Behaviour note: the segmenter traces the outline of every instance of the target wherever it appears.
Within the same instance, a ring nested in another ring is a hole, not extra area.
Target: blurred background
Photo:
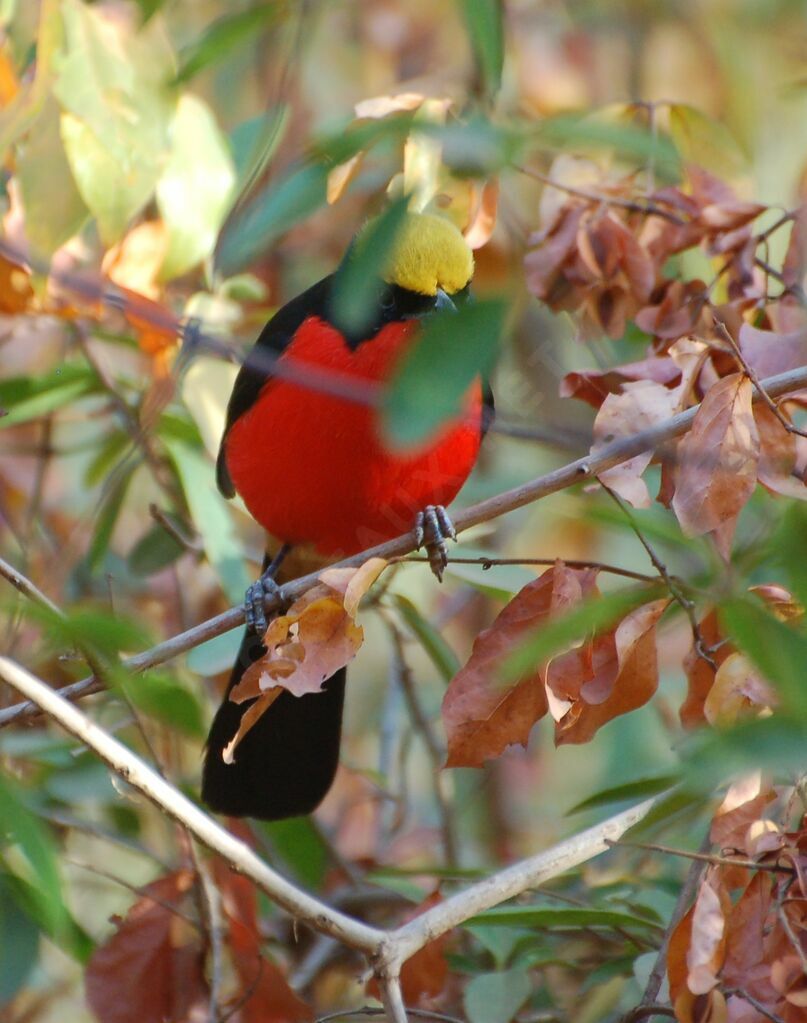
[[[650,134],[670,132],[670,109],[679,111],[673,138],[677,153],[730,183],[739,196],[786,209],[802,199],[807,163],[807,10],[800,0],[508,1],[502,5],[501,46],[471,0],[240,3],[143,0],[139,3],[0,2],[0,147],[3,153],[3,252],[0,273],[0,473],[0,554],[43,590],[69,617],[61,631],[10,590],[0,593],[0,648],[57,686],[83,676],[83,661],[64,652],[89,638],[125,655],[156,643],[236,603],[259,567],[263,537],[238,502],[226,503],[214,489],[212,460],[236,363],[221,354],[245,352],[272,311],[334,268],[356,230],[406,177],[433,184],[462,228],[477,227],[475,291],[508,297],[512,328],[492,380],[500,421],[458,503],[469,505],[585,453],[594,410],[557,394],[564,373],[643,357],[647,336],[584,339],[572,316],[541,306],[524,285],[523,256],[558,156],[595,153],[605,168],[648,174],[648,152],[617,132],[598,147],[577,119],[597,109],[620,125],[644,110]],[[389,629],[401,640],[421,704],[442,749],[439,707],[447,680],[504,602],[540,570],[530,566],[451,565],[439,587],[422,564],[406,564],[386,584],[385,605],[363,614],[367,642],[350,669],[343,767],[316,823],[256,827],[257,839],[291,875],[325,891],[334,857],[358,864],[380,883],[429,890],[445,864],[445,820],[435,795],[436,758],[407,714]],[[0,756],[13,797],[45,821],[80,941],[53,941],[36,914],[0,905],[0,961],[14,942],[19,968],[0,967],[0,999],[15,1020],[93,1019],[81,1000],[80,962],[132,901],[131,890],[183,854],[173,826],[137,797],[114,786],[105,768],[56,730],[36,722],[0,731]],[[535,727],[528,752],[518,747],[482,769],[444,772],[441,782],[462,870],[485,869],[549,845],[602,815],[601,809],[568,817],[568,810],[600,790],[674,771],[682,735],[677,714],[686,686],[680,664],[692,637],[679,614],[661,631],[662,685],[653,703],[606,726],[587,747],[553,746],[551,721]],[[157,670],[137,697],[133,684],[83,704],[100,722],[160,764],[173,781],[197,794],[202,741],[238,641],[229,635]],[[646,554],[611,503],[577,488],[465,533],[458,554],[604,561],[652,572]],[[567,883],[667,916],[682,872],[676,863],[643,864],[656,881],[636,888],[635,864],[596,861]],[[673,572],[707,573],[711,558],[700,542],[685,541],[665,510],[656,506],[638,516]],[[182,366],[168,319],[191,315],[224,347]],[[358,996],[350,965],[320,975],[314,1001],[326,1008]],[[762,544],[775,517],[772,497],[758,494],[742,520],[742,537]],[[586,988],[557,969],[552,999],[577,1006],[612,978],[606,971]],[[613,1005],[577,1020],[605,1019],[640,988],[629,968],[610,989]],[[416,112],[435,132],[402,129],[394,111]],[[20,873],[13,855],[0,873],[0,901]],[[267,927],[280,960],[290,959],[276,915]],[[110,280],[128,296],[121,310],[103,299]],[[677,818],[673,838],[689,842],[691,818]],[[770,261],[781,260],[788,237],[773,237]],[[508,437],[509,427],[537,431],[540,441]],[[385,124],[365,147],[356,133]],[[0,687],[0,709],[17,701]]]

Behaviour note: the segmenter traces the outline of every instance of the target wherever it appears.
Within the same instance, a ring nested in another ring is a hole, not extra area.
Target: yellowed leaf
[[[744,654],[736,652],[728,656],[719,667],[704,703],[704,714],[708,722],[713,725],[727,726],[733,724],[744,714],[751,712],[757,716],[769,714],[777,702],[774,691]]]
[[[134,228],[118,243],[107,251],[102,262],[102,271],[116,284],[151,299],[157,299],[161,292],[161,285],[156,282],[168,248],[168,233],[164,223],[160,220],[143,222]]]

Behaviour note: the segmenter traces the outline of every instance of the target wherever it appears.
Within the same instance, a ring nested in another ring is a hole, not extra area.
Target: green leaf
[[[684,162],[695,164],[723,178],[734,177],[746,173],[749,168],[749,162],[736,140],[723,122],[710,117],[702,111],[685,103],[671,103],[668,107],[671,136]]]
[[[241,602],[247,587],[251,581],[244,565],[239,542],[228,507],[216,488],[212,462],[197,450],[180,441],[166,440],[165,445],[175,465],[195,526],[200,534],[206,555],[219,580],[226,595],[233,604]]]
[[[753,770],[762,769],[781,776],[796,776],[804,769],[804,752],[807,747],[807,724],[777,713],[768,718],[742,721],[730,729],[723,731],[708,730],[694,735],[686,740],[680,752],[686,783],[704,799],[711,798],[716,778],[728,778]]]
[[[334,283],[334,324],[343,331],[360,331],[366,328],[373,320],[383,276],[408,210],[409,196],[404,196],[394,201],[381,215],[367,225],[353,245],[349,255],[337,272]]]
[[[55,945],[81,965],[85,965],[94,951],[94,944],[91,938],[66,910],[54,921],[52,908],[46,904],[36,879],[30,883],[11,873],[6,873],[3,877],[6,886],[17,905],[33,924],[51,940]],[[3,958],[3,949],[0,945],[0,962]]]
[[[503,30],[503,14],[500,0],[461,0],[461,5],[470,39],[486,94],[491,99],[500,87],[504,55]]]
[[[63,900],[55,846],[49,831],[24,803],[9,780],[0,774],[0,849],[10,844],[18,848],[28,867],[29,880],[35,887],[37,905],[50,930],[58,930],[68,918]]]
[[[163,569],[174,562],[185,553],[185,548],[165,529],[160,525],[156,525],[142,536],[131,550],[127,558],[127,565],[132,574],[139,576],[149,576]]]
[[[86,365],[68,363],[39,377],[16,377],[0,382],[0,427],[14,426],[51,413],[97,389],[97,379],[93,371]]]
[[[675,775],[662,775],[607,788],[577,803],[567,811],[567,816],[598,807],[645,798],[667,790],[679,780]]]
[[[758,600],[746,596],[723,602],[718,609],[723,630],[738,648],[743,651],[776,688],[782,700],[783,708],[803,721],[807,721],[807,688],[804,683],[805,667],[807,663],[807,637],[778,619]]]
[[[435,313],[428,317],[416,342],[402,361],[402,365],[384,394],[382,411],[384,427],[392,443],[399,447],[412,446],[424,441],[446,420],[461,413],[464,396],[476,377],[488,375],[493,367],[504,328],[507,307],[505,301],[488,299],[464,306],[454,312]]]
[[[645,163],[651,162],[658,176],[669,181],[681,179],[681,164],[677,149],[668,137],[652,132],[646,128],[613,116],[610,110],[606,109],[589,114],[562,114],[542,120],[536,129],[535,138],[538,144],[555,150],[584,149],[613,149],[618,155]]]
[[[509,655],[504,664],[504,678],[509,679],[519,678],[550,658],[586,636],[608,628],[634,609],[662,595],[660,587],[629,587],[609,594],[601,594],[594,598],[582,602],[560,617],[546,621],[537,632]]]
[[[59,616],[46,607],[32,606],[26,612],[33,618],[44,623],[48,644],[52,649],[77,648],[92,649],[111,662],[121,652],[150,646],[151,637],[141,624],[117,614],[92,608],[79,608]]]
[[[469,1023],[509,1023],[530,995],[532,987],[528,966],[520,965],[509,970],[477,975],[468,982],[463,996],[465,1010]]]
[[[38,960],[39,940],[39,929],[26,913],[24,913],[12,896],[13,889],[8,883],[4,874],[0,873],[0,1005],[7,1003],[25,986],[29,974]]]
[[[16,162],[22,202],[25,214],[25,232],[35,257],[47,259],[63,244],[77,233],[90,213],[74,183],[60,134],[59,113],[56,103],[50,98],[36,125],[36,130],[30,132],[24,145],[20,147]],[[54,181],[60,182],[59,188],[54,188]]]
[[[241,47],[258,40],[261,30],[275,22],[286,8],[285,4],[263,1],[243,11],[221,17],[213,22],[193,44],[182,51],[180,67],[173,84],[180,84],[189,80],[205,68],[221,60]]]
[[[324,165],[307,163],[291,172],[278,182],[273,183],[233,215],[221,235],[215,257],[217,275],[227,277],[241,270],[270,247],[276,239],[325,203],[327,175]]]
[[[656,921],[634,914],[594,908],[554,908],[519,906],[498,906],[470,918],[468,924],[483,924],[487,926],[524,927],[539,929],[575,930],[583,928],[618,928],[637,927],[645,929],[663,930]]]
[[[147,672],[124,684],[125,694],[132,704],[144,713],[161,721],[179,732],[199,739],[206,734],[201,707],[195,696],[168,674]]]
[[[235,182],[235,170],[227,145],[208,106],[196,97],[187,95],[180,98],[171,129],[172,147],[166,166],[156,186],[157,203],[168,233],[168,246],[159,275],[161,280],[169,280],[182,274],[212,254],[220,226],[229,208]]]
[[[395,604],[405,623],[416,637],[431,660],[446,682],[450,681],[459,670],[460,664],[458,657],[439,631],[425,618],[411,601],[399,594],[393,594]]]
[[[108,550],[112,535],[137,465],[133,463],[122,469],[103,495],[87,557],[88,566],[91,572],[96,571],[102,562]]]
[[[238,654],[241,640],[241,633],[237,630],[232,630],[205,642],[189,651],[186,658],[187,667],[192,672],[199,675],[209,677],[220,673],[231,668]]]
[[[64,55],[53,91],[64,109],[61,128],[66,154],[80,195],[97,219],[103,241],[109,245],[120,237],[132,216],[144,206],[153,193],[168,148],[169,128],[176,100],[166,85],[173,73],[173,58],[160,29],[149,24],[136,33],[79,0],[63,0],[62,7],[66,38]]]
[[[270,108],[260,115],[242,122],[234,128],[230,135],[230,148],[234,158],[239,194],[245,194],[264,171],[285,133],[289,118],[288,105],[279,104]]]
[[[328,849],[314,821],[309,817],[298,817],[279,821],[259,823],[259,827],[268,838],[277,854],[285,863],[300,883],[311,890],[320,890],[329,866],[329,854]]]
[[[84,481],[87,486],[94,487],[106,479],[131,445],[132,441],[128,434],[123,431],[115,431],[102,438],[100,445],[84,472]]]
[[[136,165],[127,170],[97,139],[89,127],[70,114],[62,114],[61,134],[64,147],[78,191],[97,221],[100,235],[106,245],[111,245],[122,236],[129,222],[145,205],[151,197],[157,177],[155,168]]]

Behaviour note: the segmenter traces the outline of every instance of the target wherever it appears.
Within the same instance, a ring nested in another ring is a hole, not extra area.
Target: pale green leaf
[[[532,986],[528,967],[520,965],[509,970],[477,975],[468,982],[464,994],[464,1004],[469,1023],[509,1023],[529,996]]]
[[[30,132],[24,145],[20,147],[17,158],[17,173],[25,216],[25,232],[35,257],[48,258],[64,243],[79,231],[89,214],[88,209],[77,189],[72,176],[61,137],[58,106],[50,99],[34,130]],[[58,188],[54,188],[54,180],[60,183]]]
[[[234,166],[226,143],[208,106],[196,97],[185,95],[179,101],[171,130],[171,150],[168,161],[156,187],[157,203],[168,233],[168,246],[160,272],[160,279],[169,280],[184,273],[212,253],[220,226],[228,209],[235,182]]]

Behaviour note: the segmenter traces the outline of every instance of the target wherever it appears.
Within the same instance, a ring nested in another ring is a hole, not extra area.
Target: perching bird
[[[252,516],[264,527],[279,547],[323,564],[347,556],[416,528],[422,529],[438,576],[445,562],[445,539],[454,532],[443,507],[453,499],[473,468],[492,406],[490,390],[478,379],[467,392],[463,413],[414,450],[393,451],[384,443],[376,409],[368,402],[356,402],[271,373],[266,352],[287,364],[374,385],[388,381],[414,340],[424,317],[467,300],[473,269],[473,254],[458,229],[440,215],[408,213],[398,234],[364,330],[354,332],[336,329],[333,273],[281,308],[267,324],[238,375],[231,395],[217,465],[218,487],[227,498],[239,493]],[[234,763],[226,764],[221,756],[251,701],[237,705],[227,698],[248,665],[263,656],[263,596],[273,582],[264,576],[247,594],[247,627],[225,696],[209,733],[203,773],[202,798],[214,811],[271,820],[312,812],[330,788],[338,763],[346,672],[343,668],[326,682],[322,692],[298,697],[284,691],[236,747]]]

